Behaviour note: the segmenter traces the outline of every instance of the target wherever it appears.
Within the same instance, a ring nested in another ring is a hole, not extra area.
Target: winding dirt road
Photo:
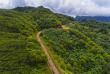
[[[40,43],[43,50],[47,56],[48,58],[48,62],[54,73],[55,74],[60,74],[60,72],[57,67],[56,67],[49,54],[47,50],[46,49],[46,48],[40,38],[40,33],[43,31],[41,31],[37,33],[37,38]]]

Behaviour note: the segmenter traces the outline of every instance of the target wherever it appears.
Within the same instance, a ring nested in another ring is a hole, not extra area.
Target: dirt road
[[[47,55],[49,64],[52,69],[54,73],[55,74],[60,74],[59,70],[57,68],[51,58],[47,50],[46,49],[46,48],[40,38],[40,35],[41,31],[37,33],[37,38],[40,43],[42,48],[46,55]]]

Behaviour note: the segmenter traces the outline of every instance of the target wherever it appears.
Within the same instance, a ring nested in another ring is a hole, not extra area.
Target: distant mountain
[[[98,21],[105,22],[110,22],[110,16],[76,16],[77,21],[78,20],[87,19],[87,20],[94,19]]]

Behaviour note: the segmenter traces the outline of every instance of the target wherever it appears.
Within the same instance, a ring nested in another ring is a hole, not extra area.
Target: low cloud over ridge
[[[110,16],[110,10],[109,12],[110,8],[110,0],[3,0],[5,1],[1,0],[0,1],[0,8],[5,8],[9,9],[10,8],[14,8],[18,6],[32,6],[37,7],[42,5],[43,6],[49,8],[53,11],[59,13],[65,14],[73,16],[80,15],[87,15],[96,16],[94,15],[101,16]]]

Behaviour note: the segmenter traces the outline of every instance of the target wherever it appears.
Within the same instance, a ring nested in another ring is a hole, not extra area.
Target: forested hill
[[[34,7],[19,7],[12,9],[0,9],[0,74],[52,74],[52,71],[48,64],[48,60],[47,57],[43,51],[40,44],[36,38],[36,33],[37,35],[38,31],[42,30],[42,32],[40,36],[48,50],[56,66],[60,69],[62,73],[69,74],[74,74],[72,73],[79,74],[110,74],[110,23],[104,22],[99,22],[95,20],[84,20],[86,19],[80,20],[76,20],[75,18],[65,15],[57,13],[53,13],[50,9],[48,9],[41,6],[36,8]],[[64,28],[57,29],[54,27],[58,27],[62,25],[64,25],[69,29],[62,29]]]
[[[47,58],[41,48],[39,43],[36,39],[35,33],[37,32],[38,28],[39,28],[37,23],[35,22],[33,17],[29,15],[12,10],[9,10],[4,9],[0,10],[0,74],[33,74],[45,72],[50,72],[48,68],[47,59]]]
[[[38,22],[39,27],[43,29],[43,28],[47,28],[52,27],[63,24],[66,24],[72,21],[76,21],[75,20],[74,18],[69,16],[56,13],[54,13],[49,9],[42,7],[44,6],[39,6],[38,8],[30,7],[18,7],[14,9],[12,9],[20,12],[27,13],[32,16],[33,16],[35,21],[36,21],[37,24]]]
[[[48,9],[41,6],[41,7],[36,8],[32,7],[18,7],[14,9],[0,9],[0,74],[36,74],[43,74],[41,73],[51,74],[51,69],[49,69],[47,61],[47,57],[44,53],[39,43],[36,38],[36,34],[38,31],[39,30],[46,28],[54,27],[63,24],[71,22],[75,20],[73,17],[65,16],[67,15],[58,14],[54,13]]]
[[[88,20],[93,19],[99,21],[106,22],[110,22],[110,16],[76,16],[77,21],[78,20],[87,19]]]

